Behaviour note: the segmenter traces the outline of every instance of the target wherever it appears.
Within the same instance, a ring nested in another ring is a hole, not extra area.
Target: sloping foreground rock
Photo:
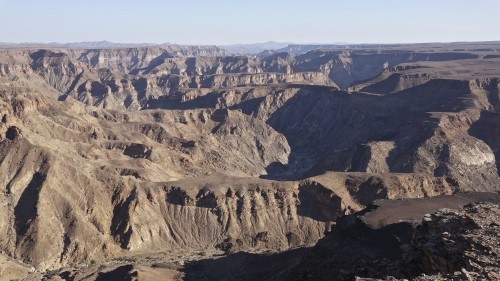
[[[301,264],[291,275],[294,280],[354,280],[376,280],[371,278],[379,278],[385,280],[396,280],[396,278],[418,280],[498,280],[500,275],[500,258],[498,254],[498,246],[500,242],[499,223],[500,208],[498,194],[483,194],[472,199],[470,195],[453,197],[439,197],[428,199],[418,199],[399,201],[386,201],[353,216],[344,217],[338,228],[319,242],[310,253],[304,256]],[[439,207],[448,206],[431,214],[422,214]],[[419,225],[414,219],[419,216],[424,216]],[[492,202],[467,203],[475,200],[492,201]],[[466,204],[462,209],[458,209],[462,204]]]
[[[500,239],[500,204],[486,203],[466,205],[463,210],[457,211],[446,209],[441,210],[432,215],[424,217],[423,223],[416,231],[411,249],[407,254],[406,259],[416,263],[423,272],[429,275],[440,274],[444,277],[435,277],[445,280],[456,280],[457,277],[468,280],[500,280],[500,255],[499,251]],[[422,276],[416,280],[424,280],[429,277]]]

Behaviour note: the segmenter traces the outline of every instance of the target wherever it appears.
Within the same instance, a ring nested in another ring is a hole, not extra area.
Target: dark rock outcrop
[[[415,280],[497,280],[500,273],[500,260],[496,251],[500,237],[498,233],[498,218],[500,210],[500,197],[496,194],[464,194],[459,196],[441,197],[396,201],[381,201],[359,213],[341,218],[332,232],[317,243],[310,253],[305,255],[300,266],[292,272],[293,280],[352,280],[356,277],[360,280],[396,280],[396,278],[408,278]],[[489,202],[471,203],[479,200]]]

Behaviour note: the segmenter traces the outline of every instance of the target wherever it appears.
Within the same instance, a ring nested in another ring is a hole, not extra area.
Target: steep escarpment
[[[144,48],[142,49],[79,50],[2,51],[2,57],[6,62],[2,67],[3,76],[10,79],[22,79],[31,84],[47,84],[59,91],[62,99],[72,97],[86,104],[111,109],[128,109],[133,110],[146,108],[160,98],[174,98],[192,89],[210,89],[229,88],[254,85],[293,83],[318,84],[336,86],[324,73],[317,71],[292,73],[282,71],[271,66],[262,65],[260,61],[245,57],[206,57],[202,56],[188,57],[189,53],[183,55],[156,48]]]
[[[257,176],[266,173],[266,167],[272,163],[286,164],[290,150],[285,138],[260,120],[251,118],[238,110],[226,110],[204,109],[180,111],[147,111],[125,114],[83,107],[79,103],[69,102],[61,107],[55,99],[32,98],[34,93],[24,94],[19,93],[7,99],[5,106],[9,110],[3,114],[6,121],[16,120],[27,138],[34,137],[33,142],[56,150],[58,143],[50,140],[57,140],[65,144],[81,158],[98,161],[105,161],[109,170],[126,168],[137,171],[141,176],[154,181],[166,181],[179,178],[180,174],[195,175],[211,172],[235,173],[241,175]],[[123,165],[132,159],[138,165]],[[10,123],[2,126],[5,131],[10,127]],[[73,143],[78,143],[76,147],[71,147]],[[72,116],[64,112],[73,112]],[[13,113],[18,110],[18,117]]]
[[[125,72],[129,72],[133,70],[143,69],[156,64],[167,58],[180,57],[219,57],[229,55],[225,51],[214,46],[196,46],[166,45],[168,46],[154,47],[124,48],[100,49],[70,49],[65,51],[73,58],[86,63],[95,69],[106,68],[114,71]]]
[[[461,179],[464,188],[472,188],[474,180],[496,179],[495,160],[492,151],[482,140],[469,135],[468,130],[479,117],[479,112],[490,106],[485,103],[485,97],[470,89],[468,81],[436,79],[417,87],[384,96],[378,96],[362,94],[347,94],[337,91],[325,91],[303,88],[294,94],[286,96],[281,93],[272,94],[262,101],[254,114],[267,118],[268,123],[287,138],[292,150],[288,167],[275,167],[275,176],[280,177],[300,176],[299,171],[305,175],[321,174],[324,170],[370,172],[419,172]],[[268,100],[278,99],[286,98],[282,106],[273,111],[269,116],[261,111],[271,109],[265,105]],[[496,186],[493,180],[491,186]]]
[[[384,69],[390,68],[406,62],[433,61],[451,61],[478,58],[478,55],[469,53],[447,52],[440,53],[404,51],[371,51],[367,50],[359,51],[339,51],[317,50],[296,57],[293,67],[294,71],[311,71],[315,69],[323,71],[341,88],[347,88],[356,82],[365,80],[376,76],[381,73]]]
[[[10,207],[6,210],[6,214],[11,217],[7,220],[6,231],[2,238],[8,241],[5,245],[4,252],[40,269],[53,267],[69,260],[75,260],[101,259],[112,253],[117,253],[117,247],[106,241],[111,239],[106,230],[106,225],[104,221],[95,222],[95,217],[100,215],[109,203],[105,196],[101,196],[90,184],[93,177],[80,172],[75,167],[37,147],[31,147],[25,143],[18,143],[18,150],[2,156],[3,163],[15,164],[12,154],[20,155],[29,163],[33,161],[35,166],[19,161],[19,166],[10,167],[1,165],[5,175],[13,175],[7,177],[9,189],[6,198]],[[70,175],[80,183],[76,185],[62,179]],[[83,195],[86,199],[82,200]]]
[[[207,258],[192,256],[190,261],[184,265],[169,261],[158,255],[153,256],[148,259],[137,259],[119,260],[112,264],[76,269],[68,269],[54,275],[52,280],[71,277],[75,280],[107,278],[152,278],[150,280],[196,280],[202,278],[224,280],[332,280],[429,280],[497,280],[499,266],[494,247],[497,240],[495,216],[498,212],[498,198],[497,194],[472,193],[455,196],[444,196],[427,199],[399,200],[385,200],[377,201],[369,208],[349,216],[342,217],[338,222],[335,229],[312,248],[299,248],[278,253],[249,253],[241,252],[221,257]]]
[[[328,226],[328,223],[300,214],[298,199],[300,190],[295,183],[280,183],[247,179],[230,178],[215,175],[215,176],[183,180],[166,184],[161,188],[147,188],[143,191],[137,191],[131,202],[133,209],[124,209],[129,218],[121,221],[128,221],[128,226],[120,233],[121,245],[132,250],[162,247],[169,244],[173,247],[204,249],[210,247],[215,247],[227,252],[245,249],[285,249],[298,244],[312,243],[321,237]],[[144,223],[145,212],[149,213],[151,223]],[[341,208],[332,204],[330,207]],[[186,220],[194,223],[185,224]],[[290,241],[290,237],[296,238]]]
[[[377,52],[356,50],[350,51],[337,51],[319,50],[296,56],[284,54],[275,54],[265,58],[237,56],[224,56],[224,52],[220,50],[200,47],[180,47],[174,48],[152,47],[120,49],[101,49],[81,50],[77,49],[45,51],[4,51],[2,56],[22,62],[21,68],[32,69],[48,83],[64,94],[72,96],[85,103],[107,108],[124,109],[135,109],[144,108],[150,100],[165,96],[171,96],[190,88],[225,88],[249,85],[263,85],[281,83],[301,83],[327,85],[337,85],[342,88],[347,88],[356,81],[361,81],[376,76],[385,69],[408,62],[431,61],[435,62],[463,60],[479,57],[472,53],[432,53],[405,51],[389,51]],[[413,85],[418,82],[403,82],[404,86],[409,83]],[[24,75],[22,71],[17,73],[19,77]],[[57,65],[66,65],[58,69]]]
[[[247,176],[264,174],[266,166],[279,161],[286,163],[289,149],[285,138],[261,121],[252,119],[238,111],[222,110],[216,111],[204,110],[181,112],[141,112],[126,114],[87,108],[78,103],[67,101],[62,105],[54,98],[38,96],[28,89],[7,85],[2,90],[2,138],[0,143],[2,180],[4,188],[2,195],[2,251],[41,270],[76,263],[85,263],[119,256],[129,251],[147,252],[173,248],[199,250],[212,247],[243,249],[277,249],[305,243],[313,243],[323,235],[329,221],[321,221],[298,214],[298,183],[280,183],[255,179],[235,178],[222,175],[190,182],[158,183],[205,173],[222,172]],[[212,189],[229,188],[219,192],[203,189],[212,180]],[[268,229],[268,225],[277,222],[276,229]],[[287,236],[295,237],[289,242]]]
[[[379,94],[386,94],[404,90],[424,84],[434,79],[445,78],[457,80],[471,81],[471,90],[483,90],[489,91],[495,88],[495,81],[499,74],[494,66],[499,62],[494,59],[485,59],[479,60],[463,59],[456,61],[418,61],[411,63],[406,62],[393,67],[387,68],[375,77],[357,83],[348,89],[350,91],[356,91]]]

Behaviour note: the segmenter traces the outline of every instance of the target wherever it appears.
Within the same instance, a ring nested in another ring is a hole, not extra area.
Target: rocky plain
[[[0,280],[64,280],[69,281],[152,280],[500,280],[500,185],[498,160],[500,156],[500,42],[387,45],[295,45],[250,55],[237,55],[219,47],[170,45],[85,48],[78,46],[0,46]]]

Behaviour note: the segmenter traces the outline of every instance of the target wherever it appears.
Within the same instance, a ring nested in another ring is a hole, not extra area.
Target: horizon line
[[[383,45],[406,44],[441,44],[464,43],[487,43],[500,42],[499,38],[494,40],[479,40],[437,41],[432,41],[396,42],[398,41],[390,42],[341,42],[343,41],[335,42],[304,42],[282,41],[274,41],[272,40],[260,42],[234,43],[215,44],[203,43],[182,43],[164,42],[160,43],[148,42],[124,42],[104,40],[86,41],[72,41],[62,42],[58,41],[42,42],[31,41],[13,42],[4,42],[0,41],[0,45],[27,45],[31,44],[34,45],[38,44],[47,45],[61,45],[95,43],[102,43],[122,45],[149,45],[153,46],[155,45],[159,46],[164,45],[193,46],[221,46],[244,45],[251,45],[272,43],[294,45]]]

